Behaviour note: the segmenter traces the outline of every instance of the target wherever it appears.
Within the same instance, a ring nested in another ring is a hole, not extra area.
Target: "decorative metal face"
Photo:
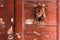
[[[34,7],[35,18],[37,22],[43,22],[46,17],[46,16],[45,12],[46,14],[45,9],[45,4],[37,3],[39,4],[35,4],[33,5]]]
[[[46,17],[46,7],[45,9],[46,5],[43,3],[38,2],[34,4],[33,5],[33,9],[34,11],[33,12],[34,16],[33,14],[34,19],[26,19],[25,24],[35,24],[35,23],[38,24],[36,23],[40,24],[42,21],[43,23]],[[36,22],[34,22],[34,21],[35,21]]]

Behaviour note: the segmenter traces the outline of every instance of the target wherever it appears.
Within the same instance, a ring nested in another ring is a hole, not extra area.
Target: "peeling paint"
[[[16,34],[18,38],[18,39],[22,37],[21,36],[20,33],[16,33]]]

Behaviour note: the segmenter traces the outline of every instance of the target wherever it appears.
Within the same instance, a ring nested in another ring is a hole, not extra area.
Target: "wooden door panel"
[[[22,28],[23,28],[22,25],[22,0],[16,0],[15,3],[15,24],[16,22],[15,27],[15,34],[17,34],[15,40],[23,40],[23,33],[24,35]]]
[[[56,6],[57,8],[56,3],[52,2],[54,1],[49,2],[47,1],[48,2],[43,2],[41,3],[46,5],[46,10],[44,11],[46,11],[45,15],[46,13],[46,19],[45,17],[44,23],[47,25],[56,25],[57,24],[56,21]],[[31,2],[27,1],[24,0],[23,4],[24,2],[24,18],[26,22],[26,19],[34,19],[35,14],[34,16],[35,13],[34,12],[34,6],[33,8],[34,5],[33,4],[37,3],[35,2],[36,3],[29,1]],[[50,6],[51,6],[51,7],[50,8]],[[52,19],[51,20],[51,18],[52,18]],[[52,23],[52,21],[53,21],[53,22]]]
[[[56,29],[57,26],[56,25],[57,25],[57,20],[56,19],[57,19],[57,15],[56,14],[57,14],[56,8],[57,6],[56,6],[56,0],[55,1],[52,1],[50,0],[50,1],[40,1],[41,2],[41,4],[45,4],[46,5],[46,10],[45,10],[46,13],[45,14],[46,14],[46,17],[43,23],[40,25],[38,23],[35,24],[36,21],[35,21],[35,18],[34,17],[35,15],[34,15],[34,4],[38,2],[33,0],[33,1],[30,1],[30,0],[25,0],[23,1],[23,8],[24,8],[24,10],[22,10],[24,12],[22,13],[23,17],[22,18],[23,18],[23,24],[24,26],[23,26],[24,27],[23,30],[24,30],[24,34],[25,36],[24,37],[25,40],[56,40],[57,39],[57,35],[56,35],[57,34],[56,31],[57,29]],[[50,37],[48,37],[48,35],[50,35]],[[34,34],[34,32],[36,33]],[[39,33],[41,33],[40,35]],[[47,34],[49,34],[47,35]],[[38,24],[38,25],[37,25]],[[47,37],[46,36],[47,36]],[[48,37],[48,38],[47,37]]]
[[[36,38],[39,40],[56,40],[56,27],[54,26],[50,26],[52,27],[49,26],[47,27],[26,27],[25,30],[25,40],[29,40],[27,39],[32,40],[34,40]]]
[[[14,0],[7,0],[7,7],[6,20],[6,40],[14,40],[14,34],[15,36],[14,27]]]

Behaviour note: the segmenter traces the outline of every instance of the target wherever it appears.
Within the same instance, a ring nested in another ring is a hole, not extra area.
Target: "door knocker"
[[[35,19],[37,23],[38,21],[39,24],[45,20],[46,16],[45,7],[47,5],[43,4],[41,4],[40,2],[37,4],[33,4],[34,8]]]

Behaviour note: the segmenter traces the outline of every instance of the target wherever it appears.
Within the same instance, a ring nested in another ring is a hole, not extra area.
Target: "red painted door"
[[[60,8],[60,2],[59,4],[60,0],[0,0],[0,40],[60,40],[60,20],[59,22],[60,18],[60,10],[59,12]],[[38,17],[39,16],[41,15],[40,14],[44,15],[43,16],[43,20],[40,16],[38,21]],[[38,13],[39,15],[38,16],[37,15]],[[38,6],[40,7],[37,7]]]

